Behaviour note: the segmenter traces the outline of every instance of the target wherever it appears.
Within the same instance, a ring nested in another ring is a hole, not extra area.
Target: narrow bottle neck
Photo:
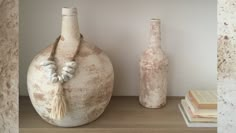
[[[61,35],[65,41],[73,42],[77,41],[75,42],[79,41],[80,37],[80,35],[78,23],[77,15],[63,15],[62,18],[62,22]]]
[[[157,49],[157,48],[161,48],[161,37],[160,20],[158,19],[152,19],[150,23],[150,47]]]
[[[68,59],[72,59],[77,49],[80,44],[79,45],[80,40],[80,36],[78,20],[77,15],[77,9],[73,8],[63,8],[62,11],[62,21],[61,34],[61,38],[58,45],[57,49],[57,53],[61,53],[61,56],[62,54],[64,58]]]

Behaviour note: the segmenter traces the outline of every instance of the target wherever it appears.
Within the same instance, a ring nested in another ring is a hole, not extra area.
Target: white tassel
[[[67,111],[67,107],[63,91],[63,87],[61,83],[57,83],[58,86],[57,89],[56,93],[53,99],[52,103],[51,107],[52,105],[50,116],[53,120],[54,119],[61,120],[65,115]]]

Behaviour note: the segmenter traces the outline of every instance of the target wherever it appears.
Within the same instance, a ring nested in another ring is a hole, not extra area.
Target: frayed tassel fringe
[[[65,98],[63,94],[63,88],[61,83],[58,83],[58,86],[56,94],[53,99],[52,104],[50,116],[52,119],[61,120],[63,118],[64,118],[65,115],[67,111],[67,107]]]

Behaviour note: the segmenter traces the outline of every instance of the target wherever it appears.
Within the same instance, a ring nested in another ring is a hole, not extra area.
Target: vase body
[[[165,105],[166,104],[167,86],[167,80],[168,64],[168,60],[166,56],[161,48],[161,43],[160,24],[160,20],[158,19],[152,19],[150,23],[150,35],[149,46],[144,52],[141,57],[140,62],[140,91],[139,98],[140,104],[147,108],[159,108]]]
[[[52,45],[50,45],[45,49],[40,52],[32,61],[29,67],[28,71],[27,80],[28,90],[31,101],[34,107],[37,112],[43,119],[49,123],[57,126],[66,127],[73,127],[83,125],[93,121],[99,117],[104,111],[109,102],[112,95],[114,78],[114,74],[112,65],[109,59],[103,51],[95,46],[87,43],[86,41],[82,41],[79,45],[80,45],[80,49],[76,57],[77,69],[76,67],[75,75],[73,78],[63,84],[65,98],[67,103],[68,110],[64,117],[60,120],[52,119],[49,115],[51,111],[51,102],[53,98],[55,89],[55,85],[50,82],[47,77],[47,74],[40,65],[41,62],[47,60],[52,49]],[[62,29],[61,38],[58,44],[56,51],[55,59],[57,64],[58,71],[60,72],[65,62],[67,62],[72,55],[75,51],[80,41],[80,34],[78,25],[77,14],[77,10],[74,8],[62,8]]]

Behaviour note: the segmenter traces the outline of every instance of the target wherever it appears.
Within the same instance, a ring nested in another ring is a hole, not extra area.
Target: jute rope
[[[51,105],[51,110],[50,117],[53,119],[61,120],[65,115],[67,112],[67,104],[66,99],[64,94],[64,90],[63,86],[64,82],[58,82],[56,83],[56,87],[55,96],[53,98]],[[53,46],[52,50],[48,59],[50,61],[54,61],[55,63],[55,59],[56,51],[59,41],[61,37],[62,36],[59,36],[54,43]],[[79,51],[81,43],[82,43],[83,37],[81,33],[80,41],[76,50],[76,51],[73,56],[71,60],[71,61],[75,61],[77,55]]]

